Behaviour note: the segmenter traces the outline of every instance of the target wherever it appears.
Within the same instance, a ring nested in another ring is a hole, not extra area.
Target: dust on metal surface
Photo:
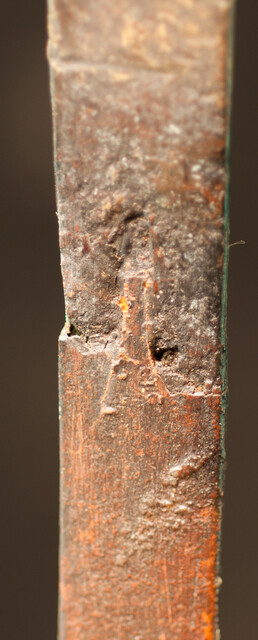
[[[224,249],[223,210],[225,183],[224,157],[226,117],[226,41],[229,0],[186,0],[118,3],[53,0],[49,4],[50,58],[55,132],[56,179],[62,268],[68,325],[60,337],[61,470],[60,640],[135,638],[139,640],[212,639],[217,631],[217,554],[220,513],[219,471],[221,452],[220,421],[221,402],[220,341],[221,287]]]

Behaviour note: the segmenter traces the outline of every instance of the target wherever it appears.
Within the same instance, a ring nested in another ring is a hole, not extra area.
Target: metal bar
[[[221,436],[222,384],[220,367],[221,347],[221,302],[224,253],[224,219],[226,111],[226,42],[229,20],[229,0],[144,0],[129,2],[51,0],[49,4],[49,53],[55,133],[56,177],[61,256],[67,319],[60,341],[61,476],[60,583],[59,640],[211,640],[218,637],[218,538],[220,529],[222,440]]]

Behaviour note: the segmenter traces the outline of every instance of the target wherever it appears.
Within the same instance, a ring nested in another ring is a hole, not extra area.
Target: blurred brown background
[[[1,519],[0,542],[1,570],[1,595],[0,637],[4,640],[56,640],[58,519],[57,337],[65,319],[59,261],[52,156],[52,139],[47,66],[45,54],[46,36],[46,6],[43,0],[10,0],[1,5],[1,62],[2,66],[1,115],[1,251],[1,417]],[[258,594],[258,518],[257,508],[258,488],[257,460],[258,429],[256,410],[258,351],[257,344],[258,309],[257,292],[258,218],[257,200],[258,117],[258,0],[238,0],[237,2],[231,160],[231,242],[244,239],[248,244],[231,248],[229,276],[229,359],[230,405],[228,417],[227,453],[228,461],[222,547],[223,582],[221,598],[222,640],[258,640],[257,608]]]

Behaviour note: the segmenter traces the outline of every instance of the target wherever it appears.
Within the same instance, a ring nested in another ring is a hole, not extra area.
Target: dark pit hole
[[[174,360],[176,355],[178,352],[178,348],[176,345],[175,347],[166,349],[159,349],[155,351],[155,353],[154,358],[158,361],[162,361],[168,363],[166,364],[171,364]]]
[[[80,330],[75,327],[75,325],[71,324],[70,323],[70,327],[67,333],[68,336],[80,335],[83,333]]]
[[[150,347],[152,355],[154,360],[161,362],[161,360],[165,364],[172,364],[175,358],[179,351],[178,346],[179,345],[172,345],[162,346],[161,341],[160,339],[154,339],[151,344]]]
[[[132,210],[125,218],[125,222],[130,222],[136,219],[138,219],[144,217],[144,213],[142,211]]]

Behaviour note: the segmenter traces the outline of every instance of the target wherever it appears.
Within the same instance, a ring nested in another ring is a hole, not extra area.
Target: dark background
[[[1,6],[1,175],[1,203],[0,264],[1,288],[1,444],[1,527],[0,531],[1,593],[0,637],[4,640],[56,640],[58,517],[58,418],[57,395],[57,339],[65,318],[59,262],[52,155],[52,139],[47,66],[45,54],[46,36],[46,2],[39,0],[10,0]],[[258,212],[257,208],[258,156],[258,0],[237,0],[231,158],[231,242],[244,239],[247,245],[231,247],[229,273],[229,363],[230,405],[228,415],[226,495],[225,500],[222,553],[223,583],[221,598],[221,618],[222,640],[258,640],[258,514],[257,509],[258,487],[257,459],[258,429],[256,410],[258,350],[257,346],[258,306],[257,296]]]

